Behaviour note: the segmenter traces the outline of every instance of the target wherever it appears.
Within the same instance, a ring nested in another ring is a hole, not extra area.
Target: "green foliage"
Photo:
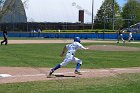
[[[122,20],[117,20],[119,19],[121,19],[121,15],[120,8],[117,2],[116,1],[116,0],[114,0],[115,2],[114,3],[114,9],[113,6],[113,0],[106,0],[105,0],[100,8],[100,9],[97,14],[94,22],[94,28],[101,29],[105,29],[103,28],[108,29],[112,29],[113,23],[112,25],[113,12],[114,10],[114,18],[118,18],[117,19],[116,21],[115,19],[115,28],[118,29],[118,26],[122,24]]]
[[[125,19],[133,19],[128,22],[129,21],[125,21],[124,26],[125,27],[129,27],[127,26],[132,25],[136,23],[140,22],[140,2],[139,2],[136,0],[128,0],[128,1],[123,8],[122,17]]]
[[[96,78],[82,79],[78,78],[74,79],[71,80],[71,79],[66,80],[62,79],[55,80],[49,81],[31,82],[22,83],[6,84],[1,84],[0,87],[0,93],[139,93],[140,91],[140,74],[123,74],[113,77],[108,77]]]
[[[86,30],[61,30],[60,34],[61,33],[85,33],[98,32],[116,32],[114,30],[104,29],[106,30],[102,29],[96,29],[92,30],[88,29]],[[56,30],[44,30],[41,32],[46,33],[53,33],[51,32],[56,33],[60,33]]]

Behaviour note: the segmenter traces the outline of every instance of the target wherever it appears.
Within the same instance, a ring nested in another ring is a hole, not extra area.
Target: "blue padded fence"
[[[83,39],[94,39],[92,38],[101,39],[117,39],[118,35],[117,33],[30,33],[24,32],[26,33],[21,32],[23,33],[17,32],[9,32],[8,35],[8,37],[36,37],[51,38],[73,38],[77,36],[78,36]],[[138,33],[134,33],[133,36],[134,39],[136,40],[140,40],[140,34]],[[124,36],[124,39],[128,39],[128,33],[126,33],[122,36]],[[2,32],[0,32],[0,36],[2,37]]]

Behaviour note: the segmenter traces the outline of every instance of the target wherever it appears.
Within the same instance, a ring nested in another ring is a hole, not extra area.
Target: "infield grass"
[[[0,93],[140,93],[140,74],[123,74],[115,77],[104,77],[100,78],[80,79],[81,78],[72,79],[62,80],[64,79],[49,81],[33,82],[21,83],[5,84],[1,84],[0,87]]]
[[[63,58],[59,56],[65,44],[11,44],[10,46],[10,44],[6,46],[4,45],[0,46],[0,66],[4,66],[23,67],[48,67],[52,68],[53,67],[57,64],[63,61]],[[140,67],[140,51],[100,51],[82,50],[78,50],[76,54],[76,57],[80,58],[83,62],[82,68],[116,68],[133,67]],[[140,44],[120,44],[118,45],[122,46],[139,47],[140,49]],[[71,63],[70,64],[65,67],[68,68],[75,68],[75,64]],[[100,45],[97,43],[84,43],[85,46],[92,45]],[[112,45],[116,45],[118,44],[114,44]],[[102,44],[104,44],[103,42]]]

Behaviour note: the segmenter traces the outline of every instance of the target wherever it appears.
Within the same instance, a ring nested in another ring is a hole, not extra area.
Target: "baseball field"
[[[63,48],[67,43],[70,43],[74,40],[47,40],[41,39],[43,40],[9,40],[9,44],[6,46],[4,45],[0,46],[0,93],[139,93],[140,91],[140,42],[126,42],[125,44],[121,43],[117,44],[116,41],[105,41],[85,40],[81,40],[83,45],[90,48],[87,50],[77,50],[76,57],[80,58],[83,62],[81,69],[82,75],[74,75],[74,71],[76,64],[72,63],[69,64],[65,67],[61,68],[54,73],[56,77],[50,78],[46,78],[46,75],[50,70],[52,68],[59,63],[65,59],[59,56]]]

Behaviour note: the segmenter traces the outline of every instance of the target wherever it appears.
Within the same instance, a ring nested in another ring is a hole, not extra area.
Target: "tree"
[[[123,20],[119,20],[122,18],[121,15],[120,7],[116,1],[117,0],[114,0],[114,3],[113,0],[105,0],[100,8],[100,10],[98,10],[96,17],[94,21],[94,28],[99,29],[112,29],[113,25],[113,19],[114,17],[115,24],[114,25],[116,30],[119,26],[117,25],[121,25],[122,21]]]
[[[128,0],[128,1],[124,6],[122,10],[123,10],[122,15],[123,18],[126,19],[131,19],[129,21],[125,21],[123,25],[125,26],[123,27],[127,27],[133,24],[140,22],[140,1],[136,0]]]

